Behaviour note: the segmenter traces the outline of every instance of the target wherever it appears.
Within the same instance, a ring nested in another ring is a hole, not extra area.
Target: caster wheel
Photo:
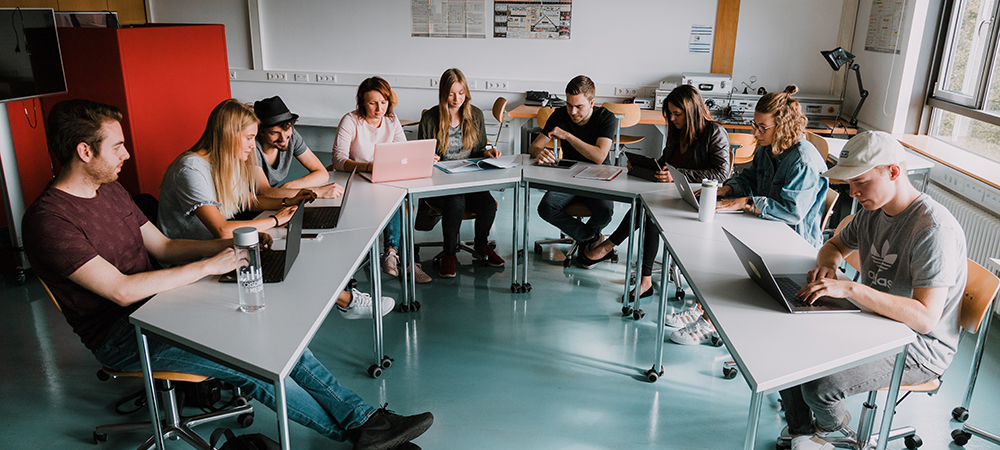
[[[411,305],[411,311],[413,311],[415,312],[420,310],[421,306],[420,302],[418,301],[413,301]]]
[[[97,378],[101,381],[106,381],[110,380],[111,376],[107,373],[102,370],[98,370],[96,374]]]
[[[967,409],[963,407],[957,407],[952,410],[952,417],[959,422],[963,422],[967,421],[969,417],[969,413]]]
[[[247,428],[252,425],[254,421],[254,417],[253,413],[248,413],[246,414],[242,414],[237,417],[237,421],[238,425],[242,428]]]
[[[724,345],[724,343],[720,336],[717,334],[713,334],[711,341],[712,345],[716,347],[720,347]]]
[[[683,300],[685,298],[686,292],[683,290],[678,290],[675,294],[675,299],[679,300]]]
[[[620,261],[619,260],[617,253],[616,253],[610,258],[610,262],[616,264]]]
[[[904,437],[904,444],[907,449],[912,450],[916,449],[923,444],[922,439],[916,435],[911,436]]]
[[[386,369],[390,368],[394,360],[394,359],[391,358],[387,356],[383,356],[382,360],[381,361],[381,368]]]
[[[519,291],[520,286],[516,283],[512,283],[510,289],[512,293],[518,293]]]
[[[627,305],[622,307],[622,316],[625,317],[632,315],[634,311],[633,307]]]
[[[517,257],[518,258],[524,259],[525,252],[523,249],[520,249],[516,251]]]
[[[377,365],[373,365],[368,368],[368,374],[373,378],[379,378],[382,374],[382,368]]]
[[[235,406],[239,407],[244,406],[248,404],[248,401],[246,397],[237,397],[234,402]]]
[[[539,255],[542,254],[543,250],[542,246],[538,244],[537,243],[534,247],[534,253]]]
[[[532,287],[530,283],[524,283],[523,286],[523,292],[526,293],[531,291],[532,289]]]
[[[633,313],[632,315],[634,320],[638,320],[642,319],[645,315],[645,312],[641,309],[636,309]]]
[[[398,308],[398,311],[402,313],[410,312],[409,311],[409,305],[405,304],[406,303],[401,303]]]
[[[663,373],[662,366],[661,366],[659,371],[655,370],[655,368],[652,368],[646,371],[645,373],[647,381],[651,382],[656,382]]]
[[[729,380],[729,379],[733,379],[737,376],[738,372],[738,369],[733,367],[724,367],[723,370],[723,378]]]
[[[19,270],[16,275],[15,282],[16,285],[20,286],[25,284],[26,282],[27,277],[26,276],[26,272],[22,270]]]
[[[105,433],[99,433],[95,431],[93,434],[92,439],[93,437],[93,443],[96,445],[102,442],[106,442],[108,439],[108,435]]]
[[[971,434],[962,429],[956,429],[951,432],[951,434],[953,441],[956,445],[963,446],[971,439]]]
[[[563,266],[564,268],[568,268],[570,267],[572,263],[572,259],[570,258],[566,258],[563,262]]]

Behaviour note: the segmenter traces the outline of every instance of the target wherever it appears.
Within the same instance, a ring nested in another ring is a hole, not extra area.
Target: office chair
[[[434,242],[414,243],[415,255],[415,260],[420,262],[420,249],[426,247],[442,247],[442,250],[433,257],[432,262],[432,267],[439,268],[441,259],[444,255],[444,241],[438,241]],[[473,256],[473,263],[487,264],[473,248],[475,242],[466,240],[459,240],[458,247],[459,252],[466,252]],[[424,200],[420,200],[417,215],[426,214],[441,215],[442,211],[432,204]],[[476,218],[476,214],[467,208],[463,214],[462,221],[471,220]],[[433,230],[434,226],[426,227],[419,227],[415,224],[414,228],[420,231],[429,231]],[[487,244],[496,249],[496,240],[489,240]]]
[[[560,238],[538,240],[534,242],[534,252],[540,255],[543,251],[543,245],[560,244],[570,244],[569,248],[565,253],[565,258],[562,265],[567,268],[571,266],[574,252],[578,250],[580,243],[572,238],[560,232]],[[577,201],[567,205],[562,211],[579,219],[592,216],[592,212],[584,203]],[[612,249],[612,256],[608,259],[613,263],[618,263],[618,258],[617,251]]]
[[[1000,286],[1000,279],[972,260],[968,260],[968,275],[966,287],[959,308],[958,321],[961,328],[970,333],[976,333],[987,317]],[[877,401],[877,391],[887,391],[888,387],[870,392],[862,408],[862,412],[856,432],[848,428],[844,428],[844,436],[829,436],[823,439],[836,446],[860,450],[876,448],[878,436],[873,430]],[[913,426],[907,426],[888,431],[888,441],[903,438],[906,449],[914,449],[923,445]],[[895,402],[894,409],[912,392],[921,392],[934,395],[940,387],[941,381],[938,377],[925,383],[917,385],[900,385],[899,390],[906,393]],[[790,439],[778,438],[777,448],[790,448]],[[853,266],[856,270],[861,266]],[[856,264],[858,258],[853,258]],[[857,255],[857,251],[851,254]],[[953,433],[953,437],[959,433]]]
[[[728,132],[731,153],[730,158],[730,174],[734,173],[736,166],[741,166],[752,161],[756,148],[756,141],[753,134]]]
[[[199,450],[216,450],[191,428],[209,422],[235,417],[240,427],[247,428],[253,423],[254,415],[253,407],[237,388],[233,402],[235,406],[231,408],[187,417],[180,416],[182,405],[179,404],[173,382],[181,381],[195,383],[206,381],[209,377],[179,372],[153,371],[153,377],[156,382],[164,415],[161,430],[164,439],[181,439]],[[108,432],[124,432],[152,430],[152,422],[139,422],[96,426],[92,436],[94,445],[108,440]],[[120,377],[133,377],[142,378],[142,371],[122,372],[104,367],[97,372],[97,377],[102,381]],[[156,441],[155,436],[150,436],[137,450],[147,450],[155,447]],[[42,285],[57,308],[61,313],[61,307],[49,287],[39,278]]]
[[[625,148],[630,144],[634,144],[642,141],[644,136],[621,135],[621,130],[625,128],[629,128],[638,124],[641,117],[641,110],[638,104],[626,104],[606,102],[601,105],[610,111],[615,115],[617,120],[615,136],[615,140],[611,150],[614,152],[613,161],[616,166],[621,166],[621,156]]]

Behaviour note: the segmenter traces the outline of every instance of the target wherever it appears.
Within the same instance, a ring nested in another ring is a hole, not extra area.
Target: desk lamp
[[[857,127],[857,116],[869,93],[863,86],[858,64],[854,63],[855,56],[841,47],[838,47],[830,51],[821,51],[822,55],[834,71],[839,70],[843,65],[848,64],[848,71],[845,75],[845,87],[842,93],[842,102],[846,92],[846,79],[849,75],[850,69],[855,71],[860,96],[860,100],[849,121],[852,127]],[[835,122],[834,126],[838,125]]]

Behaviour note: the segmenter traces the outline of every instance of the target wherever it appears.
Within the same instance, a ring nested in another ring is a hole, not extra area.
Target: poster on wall
[[[494,5],[494,38],[541,39],[570,39],[572,0],[495,0]]]
[[[411,0],[411,37],[473,38],[486,39],[486,9],[485,0]]]
[[[899,54],[899,36],[906,4],[905,0],[875,0],[872,4],[865,44],[865,50],[882,53]]]

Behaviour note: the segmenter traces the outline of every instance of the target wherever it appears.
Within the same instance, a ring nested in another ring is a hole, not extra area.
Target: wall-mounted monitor
[[[0,102],[30,98],[53,94],[63,93],[67,90],[53,10],[45,8],[0,8]]]

